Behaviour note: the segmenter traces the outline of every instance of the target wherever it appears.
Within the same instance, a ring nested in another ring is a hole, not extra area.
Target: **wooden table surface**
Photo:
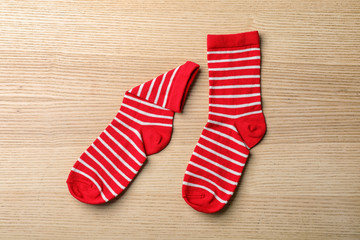
[[[329,1],[147,1],[5,1],[0,3],[0,239],[360,239],[360,23],[360,0]],[[244,175],[229,206],[219,213],[210,215],[194,211],[181,198],[181,189],[184,172],[195,145],[207,120],[208,102],[208,75],[206,55],[206,35],[245,32],[258,29],[261,37],[262,57],[262,96],[268,131],[262,142],[252,150]],[[118,199],[108,204],[97,206],[80,203],[69,194],[65,181],[72,166],[80,155],[114,117],[120,106],[125,91],[183,63],[188,60],[200,63],[201,70],[191,89],[183,113],[175,115],[173,136],[169,145],[159,153],[148,157],[147,163],[126,192]]]

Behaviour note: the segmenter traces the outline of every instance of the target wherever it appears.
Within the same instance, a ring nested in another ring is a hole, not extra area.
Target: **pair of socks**
[[[265,134],[266,126],[262,111],[260,89],[260,48],[258,31],[228,35],[208,35],[208,50],[207,54],[209,75],[209,114],[208,121],[193,152],[185,173],[182,190],[182,195],[186,202],[197,211],[208,213],[216,212],[223,208],[232,196],[239,181],[249,154],[249,150],[259,142]],[[99,204],[104,203],[118,196],[129,184],[139,171],[147,156],[159,152],[170,142],[174,113],[182,111],[188,90],[198,71],[199,65],[190,61],[186,63],[126,92],[119,111],[114,119],[80,157],[71,170],[67,182],[70,193],[79,201],[90,204]]]

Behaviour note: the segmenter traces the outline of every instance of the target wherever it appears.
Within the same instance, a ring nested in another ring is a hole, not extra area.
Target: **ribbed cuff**
[[[198,71],[200,66],[194,62],[188,61],[186,63],[180,66],[172,84],[169,95],[169,100],[166,105],[165,107],[175,112],[181,112],[183,108],[187,94],[191,84],[193,81]]]
[[[235,34],[219,35],[208,35],[207,38],[207,47],[209,51],[209,49],[224,48],[230,48],[246,46],[253,45],[259,45],[259,36],[258,31],[253,31],[249,32]]]

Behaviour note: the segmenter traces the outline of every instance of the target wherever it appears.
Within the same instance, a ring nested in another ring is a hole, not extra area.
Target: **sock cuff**
[[[207,38],[207,48],[209,49],[224,48],[231,48],[247,46],[252,45],[259,45],[259,36],[258,31],[252,31],[250,32],[240,33],[236,34],[216,35],[208,35]]]
[[[183,108],[188,91],[198,71],[200,66],[194,62],[188,61],[186,63],[180,66],[172,84],[169,95],[169,100],[166,105],[165,107],[175,112],[181,112]]]

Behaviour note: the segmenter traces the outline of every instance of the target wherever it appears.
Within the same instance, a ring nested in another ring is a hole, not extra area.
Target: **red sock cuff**
[[[250,32],[241,33],[237,34],[217,35],[208,35],[207,38],[207,48],[209,49],[224,48],[233,48],[247,46],[255,45],[259,45],[259,36],[258,31],[252,31]]]
[[[195,77],[198,71],[200,66],[194,62],[188,61],[186,63],[180,66],[176,75],[173,81],[173,84],[170,90],[169,96],[169,100],[165,107],[175,112],[181,112],[183,108],[185,101],[189,88]]]

